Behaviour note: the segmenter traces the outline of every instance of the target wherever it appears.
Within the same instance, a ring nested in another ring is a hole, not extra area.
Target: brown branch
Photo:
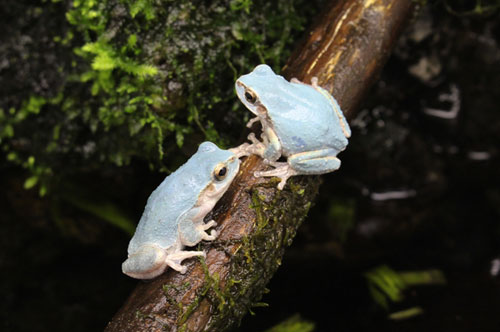
[[[253,176],[254,171],[265,169],[261,159],[252,155],[242,163],[241,170],[231,187],[212,212],[212,216],[217,222],[218,239],[212,243],[204,243],[200,245],[208,253],[205,260],[187,260],[188,271],[184,276],[170,269],[163,275],[149,282],[140,282],[126,302],[106,328],[106,332],[147,331],[225,331],[239,322],[244,315],[261,297],[268,282],[280,264],[286,246],[290,244],[298,227],[304,218],[317,192],[320,182],[317,176],[304,176],[291,178],[282,192],[276,189],[277,182],[272,179],[258,179]],[[353,0],[335,2],[318,19],[306,38],[294,53],[283,70],[287,78],[296,77],[308,83],[313,76],[319,77],[319,84],[334,94],[348,118],[352,118],[354,110],[382,67],[404,23],[411,12],[411,0]]]

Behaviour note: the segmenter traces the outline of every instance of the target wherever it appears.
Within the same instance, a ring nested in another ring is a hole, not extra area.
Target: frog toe
[[[178,252],[168,255],[165,261],[168,266],[182,274],[186,273],[187,269],[187,267],[183,265],[181,265],[183,260],[187,259],[188,258],[200,256],[201,257],[206,257],[206,253],[203,251],[178,251]]]
[[[210,233],[210,235],[205,232],[204,233],[202,236],[203,240],[207,241],[211,241],[215,240],[218,234],[217,235],[217,231],[213,230]]]
[[[278,189],[281,190],[283,189],[289,177],[299,174],[297,172],[286,163],[276,163],[274,164],[278,166],[276,168],[268,171],[264,171],[256,172],[255,171],[254,176],[259,177],[270,177],[275,176],[279,178],[280,179],[280,183],[278,185]]]

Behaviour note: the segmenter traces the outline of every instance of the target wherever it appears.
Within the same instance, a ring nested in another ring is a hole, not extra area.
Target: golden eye
[[[221,181],[226,177],[227,173],[227,167],[223,164],[219,164],[214,170],[214,176],[217,181]]]
[[[245,99],[251,104],[254,104],[256,102],[257,98],[254,92],[247,90],[244,95],[245,95]]]

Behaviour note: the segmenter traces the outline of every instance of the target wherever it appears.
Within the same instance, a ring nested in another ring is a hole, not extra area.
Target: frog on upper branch
[[[302,175],[323,174],[337,170],[342,162],[335,156],[346,148],[351,132],[350,128],[337,102],[328,92],[317,85],[317,79],[313,77],[311,85],[303,83],[293,78],[289,83],[281,76],[275,74],[269,66],[261,64],[250,73],[242,76],[235,83],[237,95],[242,102],[256,117],[248,121],[247,128],[255,122],[259,120],[262,126],[261,142],[251,133],[248,137],[252,144],[245,143],[231,150],[239,156],[258,155],[275,169],[255,173],[256,177],[278,176],[281,180],[277,188],[282,190],[288,178],[295,175]],[[282,156],[287,157],[286,163],[277,160]]]

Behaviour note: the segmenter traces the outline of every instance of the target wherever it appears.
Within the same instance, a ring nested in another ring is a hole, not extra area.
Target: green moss
[[[421,307],[417,306],[418,307],[414,307],[396,312],[392,313],[388,316],[389,319],[396,320],[400,320],[409,319],[422,314],[424,313],[424,311]]]
[[[226,147],[233,144],[249,114],[240,107],[233,91],[234,80],[260,62],[266,62],[278,70],[291,50],[291,45],[305,22],[303,15],[313,11],[307,7],[299,15],[296,9],[306,4],[304,0],[274,2],[241,0],[209,2],[199,0],[158,2],[147,0],[77,0],[64,2],[45,2],[35,10],[25,5],[9,8],[11,17],[18,17],[13,25],[19,33],[0,47],[11,62],[12,71],[0,79],[1,86],[7,86],[0,101],[0,143],[4,152],[11,155],[8,161],[22,166],[32,155],[41,169],[36,175],[39,180],[30,180],[27,186],[45,184],[44,193],[54,181],[55,174],[60,179],[76,174],[106,167],[128,165],[132,159],[145,160],[152,170],[165,171],[176,168],[201,140],[209,140]],[[19,48],[18,39],[29,38],[35,42]],[[186,153],[179,153],[187,143]],[[50,62],[36,61],[47,58]],[[42,72],[43,79],[37,80]]]
[[[448,12],[454,15],[461,16],[473,16],[488,15],[492,14],[497,11],[500,7],[500,0],[477,0],[473,1],[459,0],[442,0],[445,7]]]
[[[390,306],[391,302],[401,302],[405,297],[405,291],[412,286],[421,285],[441,285],[446,284],[446,279],[443,273],[439,270],[407,271],[401,272],[397,272],[385,265],[382,265],[371,270],[364,274],[366,279],[367,279],[370,292],[374,301],[382,307],[388,310]]]
[[[347,200],[337,197],[333,197],[329,202],[328,214],[329,226],[332,230],[332,234],[335,234],[335,237],[343,244],[346,240],[349,232],[354,226],[355,218],[355,201],[351,199]]]
[[[285,247],[290,244],[300,223],[305,217],[310,206],[309,202],[317,192],[318,180],[312,177],[304,177],[298,181],[294,181],[296,187],[292,190],[276,191],[274,186],[267,183],[251,188],[252,208],[255,212],[255,228],[246,236],[230,242],[238,247],[232,254],[229,272],[226,278],[223,282],[218,274],[210,274],[204,258],[199,258],[204,272],[203,285],[199,288],[194,298],[187,306],[179,307],[177,325],[180,331],[187,331],[188,320],[198,307],[202,301],[208,301],[210,305],[211,317],[209,325],[206,329],[212,331],[219,331],[236,324],[248,312],[253,313],[253,308],[264,307],[268,305],[261,301],[262,294],[270,292],[265,286],[280,264]],[[167,284],[164,288],[168,302],[175,303],[175,299],[171,298],[173,286]]]
[[[223,324],[232,324],[227,320],[232,318],[235,325],[238,321],[238,317],[242,317],[245,312],[253,313],[252,308],[268,306],[261,301],[262,294],[269,291],[265,286],[280,264],[285,247],[290,245],[298,227],[306,215],[310,206],[308,202],[316,192],[317,186],[310,183],[311,179],[306,179],[307,187],[302,180],[295,182],[297,190],[275,191],[274,187],[266,184],[252,188],[251,194],[252,202],[251,208],[255,209],[255,227],[251,234],[242,238],[241,246],[233,256],[229,280],[237,280],[237,282],[226,282],[224,289],[219,290],[221,296],[212,298],[212,307],[217,306],[218,313],[213,314],[209,329],[216,330],[221,328]]]
[[[312,332],[315,326],[314,324],[301,318],[299,314],[292,316],[284,321],[269,329],[264,332]]]
[[[226,295],[221,290],[219,286],[220,280],[218,274],[211,275],[208,270],[208,268],[203,257],[200,257],[200,261],[202,265],[204,272],[205,277],[203,286],[201,290],[197,295],[194,300],[190,303],[188,307],[181,309],[182,314],[178,315],[177,326],[179,326],[181,331],[186,331],[187,329],[186,321],[197,307],[198,307],[202,299],[206,297],[218,303],[217,307],[219,311],[223,310],[227,303],[226,299]]]

